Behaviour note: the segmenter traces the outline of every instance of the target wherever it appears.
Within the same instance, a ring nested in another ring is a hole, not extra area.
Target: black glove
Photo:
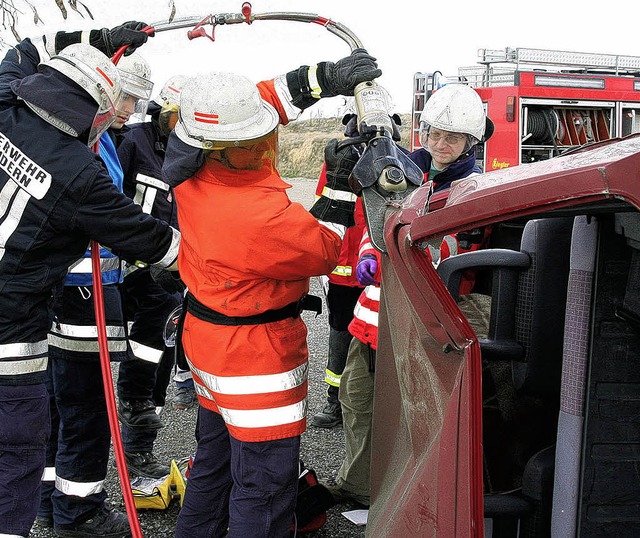
[[[125,51],[124,55],[129,55],[146,42],[149,36],[146,32],[141,31],[141,29],[148,26],[146,23],[135,21],[128,21],[119,26],[109,29],[105,28],[92,31],[90,35],[90,44],[103,52],[110,57],[114,55],[122,46],[129,45]]]
[[[164,289],[167,293],[173,294],[178,292],[183,293],[186,288],[186,286],[181,279],[178,271],[170,271],[153,266],[150,266],[150,272],[152,279]]]
[[[376,59],[367,53],[366,49],[355,49],[350,56],[344,58],[335,63],[331,62],[322,62],[318,64],[317,75],[321,90],[321,97],[330,97],[338,95],[343,95],[350,96],[355,95],[353,91],[357,84],[366,81],[371,81],[383,74],[377,66]]]
[[[89,31],[89,44],[97,48],[109,57],[113,56],[118,49],[125,45],[131,45],[125,50],[125,55],[129,55],[137,48],[146,42],[149,36],[155,35],[140,31],[143,28],[149,26],[145,23],[136,21],[129,21],[110,30],[107,28]],[[54,50],[51,52],[49,42],[51,36],[44,36],[45,44],[49,53],[58,53],[68,46],[82,41],[82,31],[70,32],[61,31],[56,33],[54,39]]]
[[[327,182],[319,199],[315,202],[310,211],[317,219],[342,225],[349,227],[355,224],[353,213],[355,209],[356,197],[349,187],[349,177],[360,156],[354,145],[347,145],[338,150],[338,139],[331,139],[325,149],[325,158]]]
[[[353,95],[354,87],[361,82],[373,80],[383,74],[377,66],[376,59],[368,54],[365,49],[355,49],[351,55],[342,59],[335,63],[331,62],[321,62],[316,67],[314,81],[310,81],[309,76],[310,66],[304,65],[286,75],[287,85],[292,97],[292,103],[300,109],[304,109],[314,104],[319,98],[341,95]]]

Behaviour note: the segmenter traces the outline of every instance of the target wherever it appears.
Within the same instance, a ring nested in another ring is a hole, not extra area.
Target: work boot
[[[197,402],[197,398],[196,393],[194,388],[186,386],[178,388],[172,402],[173,408],[177,410],[186,410],[192,408]]]
[[[131,532],[126,514],[113,510],[105,504],[92,517],[80,524],[64,525],[54,526],[55,535],[59,538],[127,538],[131,537]]]
[[[149,399],[135,399],[127,400],[121,399],[118,408],[119,420],[128,427],[133,429],[156,430],[162,428],[162,421],[160,417],[156,412],[156,407],[154,402]]]
[[[134,453],[125,453],[126,462],[129,471],[132,475],[153,478],[161,478],[170,474],[170,467],[158,462],[155,456],[152,452],[138,452]]]
[[[339,402],[334,403],[328,402],[325,406],[322,411],[314,415],[311,419],[311,425],[322,428],[332,428],[342,424],[342,410]]]
[[[53,516],[51,515],[38,515],[35,520],[34,526],[41,528],[53,528]]]

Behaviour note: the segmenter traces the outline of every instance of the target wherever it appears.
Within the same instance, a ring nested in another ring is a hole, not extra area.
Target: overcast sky
[[[589,3],[566,0],[534,0],[530,3],[501,0],[476,1],[454,0],[253,0],[253,13],[290,11],[313,13],[332,19],[348,27],[357,35],[371,54],[377,57],[383,75],[378,81],[391,95],[395,111],[402,113],[411,111],[413,74],[418,71],[441,71],[446,74],[456,74],[459,66],[475,65],[479,48],[525,47],[640,56],[640,45],[637,35],[637,25],[640,20],[640,3],[618,0],[610,0],[590,8]],[[141,48],[140,52],[150,63],[157,90],[171,74],[194,75],[209,71],[232,71],[246,76],[257,82],[304,65],[326,60],[336,61],[350,52],[347,44],[321,26],[295,22],[257,21],[253,24],[221,26],[216,29],[214,43],[204,37],[189,42],[184,29],[160,33]],[[17,29],[23,37],[56,31],[108,27],[133,19],[151,23],[168,19],[170,12],[168,0],[82,0],[94,14],[94,20],[84,20],[72,11],[65,23],[52,0],[32,0],[46,24],[33,26],[30,7],[21,0],[14,0],[14,4],[24,12]],[[237,0],[175,0],[178,17],[240,11],[242,2]],[[324,114],[339,113],[344,100],[333,98],[325,100],[322,110]],[[9,30],[1,29],[6,42],[14,43]]]

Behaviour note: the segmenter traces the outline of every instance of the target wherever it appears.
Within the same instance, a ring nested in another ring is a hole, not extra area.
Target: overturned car
[[[384,229],[383,275],[374,404],[371,485],[372,504],[367,525],[367,537],[533,537],[640,536],[640,134],[588,146],[552,159],[483,174],[454,183],[446,199],[429,198],[427,185],[417,189],[387,218]],[[428,249],[446,235],[480,227],[490,228],[489,240],[481,249],[434,262]],[[471,274],[475,283],[472,294],[461,295],[461,280]]]

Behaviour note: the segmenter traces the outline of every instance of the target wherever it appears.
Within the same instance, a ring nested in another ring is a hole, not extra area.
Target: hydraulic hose
[[[126,461],[120,428],[111,371],[111,366],[106,328],[106,322],[100,260],[100,245],[95,241],[91,241],[91,251],[94,299],[94,308],[98,335],[99,353],[104,391],[109,423],[114,451],[115,459],[125,506],[133,538],[143,538],[142,532],[138,518],[128,473]]]

